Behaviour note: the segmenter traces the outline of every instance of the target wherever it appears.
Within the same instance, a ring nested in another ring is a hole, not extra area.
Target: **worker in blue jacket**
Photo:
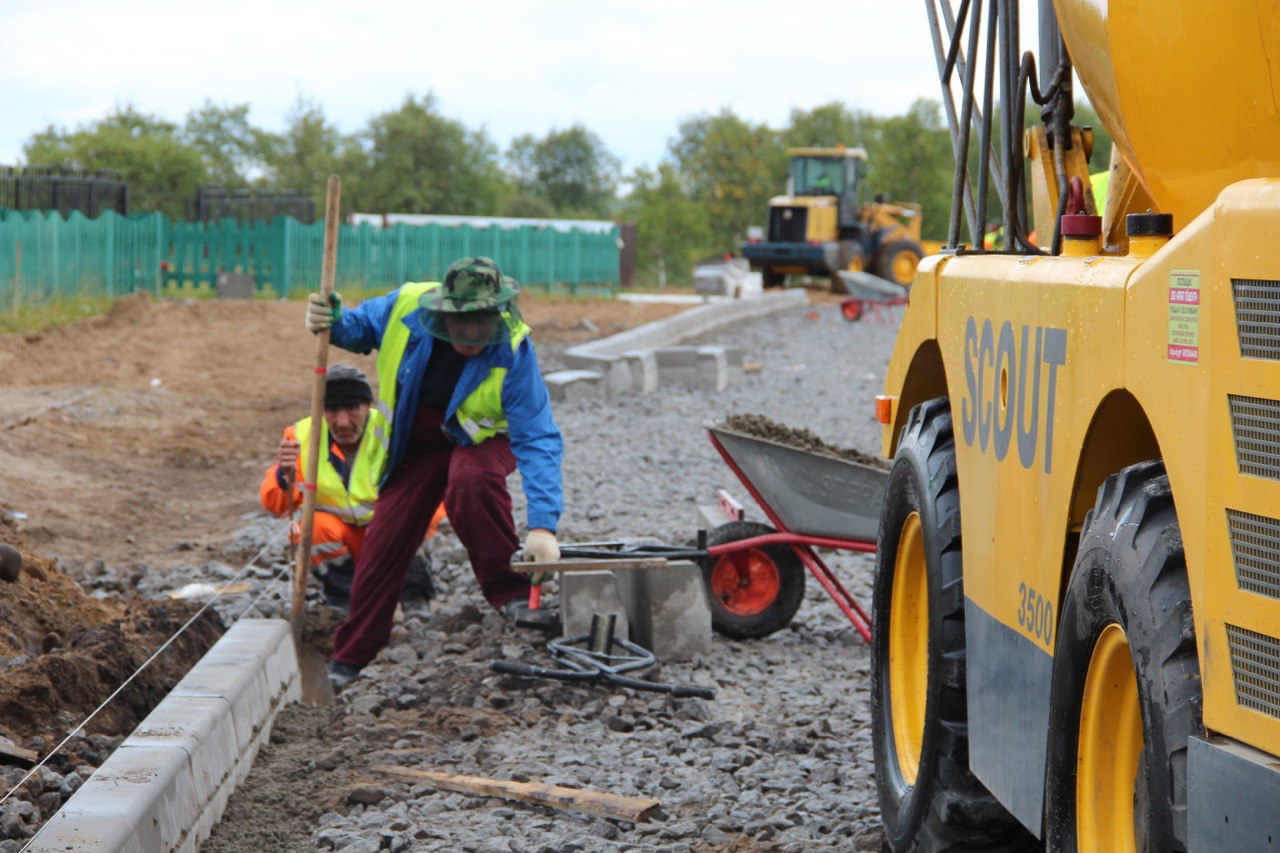
[[[451,525],[466,549],[484,597],[495,609],[514,619],[526,605],[531,581],[509,569],[511,558],[520,547],[505,479],[518,467],[527,499],[528,532],[523,549],[524,560],[552,562],[560,558],[555,532],[562,509],[562,440],[529,336],[516,304],[519,285],[488,258],[471,257],[452,263],[441,282],[411,283],[345,311],[336,293],[327,302],[317,293],[308,297],[307,326],[314,334],[329,328],[333,345],[362,354],[377,348],[378,395],[367,425],[377,440],[369,468],[381,488],[355,570],[349,616],[335,633],[330,676],[337,688],[345,687],[389,640],[395,608],[414,552],[442,499]]]

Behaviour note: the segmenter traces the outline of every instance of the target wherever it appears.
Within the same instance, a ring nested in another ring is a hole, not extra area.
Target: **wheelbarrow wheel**
[[[713,629],[722,635],[736,639],[752,639],[766,636],[788,625],[797,611],[804,596],[805,572],[803,565],[792,549],[783,543],[743,549],[708,559],[702,568],[710,602]],[[733,521],[716,528],[708,535],[708,547],[774,533],[776,529],[757,522]]]

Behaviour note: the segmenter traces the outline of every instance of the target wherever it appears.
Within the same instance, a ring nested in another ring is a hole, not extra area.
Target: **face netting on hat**
[[[424,326],[431,335],[440,340],[464,346],[484,346],[510,342],[513,328],[522,322],[517,304],[513,301],[503,305],[502,310],[485,310],[453,313],[433,310],[424,310]]]

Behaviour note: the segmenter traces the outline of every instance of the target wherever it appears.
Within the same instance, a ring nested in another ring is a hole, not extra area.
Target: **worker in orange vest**
[[[318,467],[315,516],[312,539],[311,569],[320,576],[326,600],[335,607],[347,607],[354,569],[378,493],[368,466],[369,449],[374,439],[367,427],[374,391],[363,372],[342,363],[327,370],[321,445],[329,447]],[[277,449],[276,464],[266,471],[258,492],[263,509],[277,516],[291,516],[303,502],[302,472],[306,470],[305,452],[312,419],[305,418],[287,427]],[[421,550],[415,559],[402,601],[406,608],[420,609],[433,594],[427,557]],[[426,538],[431,538],[445,513],[441,505],[430,524]],[[296,546],[298,533],[295,525],[290,539]]]

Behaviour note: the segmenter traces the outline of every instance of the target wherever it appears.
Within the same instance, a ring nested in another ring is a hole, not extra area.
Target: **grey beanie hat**
[[[336,364],[327,369],[324,402],[325,408],[334,408],[373,402],[374,397],[371,385],[363,372],[352,366],[344,364]]]

